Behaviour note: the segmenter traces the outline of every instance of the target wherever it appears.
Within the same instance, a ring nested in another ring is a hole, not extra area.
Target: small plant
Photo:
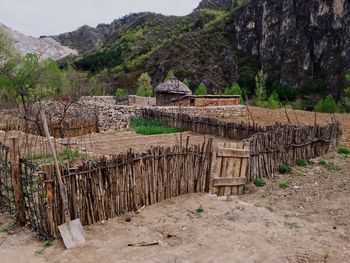
[[[199,214],[204,213],[204,210],[202,206],[200,206],[200,207],[196,209],[196,212]]]
[[[327,164],[328,163],[324,160],[320,160],[318,163],[318,164],[323,166]]]
[[[291,170],[291,166],[285,163],[282,163],[281,165],[280,163],[279,170],[281,174],[285,174],[290,173],[292,169]]]
[[[327,250],[324,255],[323,258],[325,260],[329,259],[330,257],[330,252],[331,251]]]
[[[144,135],[145,135],[168,134],[181,132],[182,130],[183,129],[169,127],[166,125],[162,123],[152,120],[146,120],[136,117],[135,117],[131,119],[131,123],[130,126],[134,129],[136,133]]]
[[[294,222],[295,223],[291,223],[285,222],[285,226],[286,226],[290,229],[299,229],[300,228],[299,224]]]
[[[298,161],[297,159],[297,165],[303,167],[307,167],[309,164],[307,160],[303,159],[299,159]]]
[[[284,189],[290,188],[289,187],[289,182],[282,182],[279,184],[279,188]]]
[[[271,190],[267,192],[267,195],[270,196],[274,193],[272,192]]]
[[[117,88],[115,94],[117,99],[120,100],[124,100],[128,98],[127,90],[124,88]]]
[[[198,88],[195,92],[195,95],[199,96],[203,95],[207,95],[208,94],[207,91],[206,86],[202,83],[201,83]]]
[[[338,153],[341,154],[347,154],[345,155],[350,154],[350,149],[346,147],[341,147],[338,149]]]
[[[266,184],[266,182],[262,179],[258,178],[254,180],[254,182],[255,186],[260,187],[264,187]]]
[[[0,228],[0,233],[6,233],[10,234],[14,233],[18,226],[16,221],[11,222],[8,226],[7,226],[3,228]]]

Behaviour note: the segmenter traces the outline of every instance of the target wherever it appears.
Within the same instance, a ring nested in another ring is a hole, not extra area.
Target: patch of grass
[[[148,135],[166,134],[176,133],[181,132],[181,129],[176,128],[164,127],[139,127],[134,129],[137,134]]]
[[[266,185],[266,181],[265,181],[262,179],[258,178],[254,180],[254,185],[258,187],[264,187]]]
[[[297,161],[297,165],[302,167],[306,167],[310,164],[309,163],[307,160],[303,159],[300,159],[298,160]]]
[[[5,226],[7,227],[0,228],[0,233],[6,233],[10,234],[14,233],[18,226],[16,221],[11,222],[9,225]]]
[[[289,182],[282,182],[279,184],[279,188],[284,189],[290,188],[289,187]]]
[[[331,162],[326,162],[325,160],[321,160],[317,163],[322,166],[323,166],[329,171],[334,172],[342,170],[340,169],[342,168],[337,165]]]
[[[46,242],[45,240],[43,247],[35,251],[35,254],[38,255],[43,255],[46,251],[47,248],[52,246],[53,245],[52,241],[53,242],[52,240],[47,240]]]
[[[299,224],[294,222],[294,223],[285,222],[284,224],[286,224],[284,225],[290,229],[299,229],[300,227],[300,225]]]
[[[345,155],[350,154],[350,149],[346,147],[341,147],[338,149],[338,153],[341,154],[347,154]]]
[[[281,165],[280,163],[279,170],[281,174],[286,174],[291,172],[291,170],[292,170],[290,165],[283,163]]]
[[[177,133],[182,131],[182,129],[169,127],[166,125],[157,121],[151,120],[146,120],[136,117],[135,117],[131,119],[131,123],[130,126],[134,129],[136,133],[146,135],[166,134]]]

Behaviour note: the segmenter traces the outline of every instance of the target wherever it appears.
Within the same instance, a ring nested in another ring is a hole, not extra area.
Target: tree
[[[117,88],[115,94],[118,100],[124,100],[128,98],[127,90],[124,88]]]
[[[345,95],[343,99],[343,103],[345,107],[346,110],[349,111],[350,111],[350,87],[346,87],[348,88],[345,88],[344,93]],[[349,72],[346,76],[346,81],[350,82],[350,74]]]
[[[256,76],[255,78],[256,84],[255,94],[256,96],[256,105],[261,106],[263,101],[266,101],[266,86],[267,74],[262,70],[260,70]]]
[[[198,88],[195,92],[195,95],[199,96],[203,95],[207,95],[207,90],[205,85],[203,84],[205,83],[201,83]]]
[[[274,90],[271,94],[268,99],[267,107],[271,109],[278,109],[280,107],[280,103],[279,96],[276,90]]]
[[[224,95],[242,95],[242,91],[238,83],[237,82],[233,82],[231,86],[232,87],[229,87],[225,88],[224,93]]]
[[[167,74],[166,79],[165,77],[165,81],[169,80],[175,77],[174,71],[172,70],[170,70]]]
[[[184,83],[189,89],[190,87],[190,85],[188,79],[184,79],[183,81],[183,85]]]
[[[331,113],[336,113],[340,111],[339,107],[335,101],[332,95],[328,95],[325,99],[321,99],[317,104],[314,109],[316,112]]]
[[[136,95],[138,96],[145,97],[153,97],[154,95],[152,84],[152,80],[148,73],[143,73],[138,80],[137,87]]]

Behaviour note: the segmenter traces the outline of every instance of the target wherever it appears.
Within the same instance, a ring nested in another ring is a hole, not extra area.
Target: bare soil
[[[208,194],[182,196],[144,209],[137,215],[129,215],[86,227],[88,243],[83,247],[68,251],[64,249],[62,241],[56,240],[48,249],[27,230],[17,229],[15,234],[0,233],[0,262],[113,262],[350,262],[350,158],[336,153],[331,153],[321,159],[326,161],[327,165],[317,164],[321,158],[312,160],[313,164],[305,168],[295,167],[291,175],[278,175],[267,181],[267,186],[259,189],[252,184],[248,185],[246,194],[238,197],[220,198]],[[159,245],[144,247],[129,247],[128,244],[138,242],[158,242]],[[0,229],[9,222],[4,216],[0,221]],[[282,189],[278,186],[283,182],[288,182],[290,188]],[[125,222],[129,216],[131,221]]]

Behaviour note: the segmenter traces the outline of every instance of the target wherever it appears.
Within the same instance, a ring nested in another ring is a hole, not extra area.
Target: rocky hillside
[[[350,2],[344,0],[203,0],[193,13],[184,17],[169,17],[151,13],[144,13],[129,15],[108,25],[100,25],[96,28],[83,27],[76,31],[54,37],[63,44],[79,50],[84,55],[77,59],[76,64],[79,68],[91,71],[94,75],[106,68],[112,77],[115,86],[124,86],[133,90],[139,75],[143,72],[149,72],[153,79],[155,85],[161,82],[169,70],[175,70],[175,75],[182,79],[187,78],[193,88],[204,82],[212,93],[218,93],[235,80],[251,94],[254,87],[254,77],[258,69],[262,68],[269,74],[269,86],[287,84],[298,89],[302,95],[311,93],[318,94],[331,92],[339,98],[346,84],[344,80],[345,74],[350,68]]]
[[[38,38],[27,36],[14,30],[13,30],[6,26],[0,23],[0,29],[1,29],[9,33],[9,34],[13,39],[15,48],[22,54],[33,53],[40,55],[42,59],[52,58],[55,59],[61,59],[70,56],[75,56],[79,53],[77,51],[63,45],[54,39],[50,37]]]

